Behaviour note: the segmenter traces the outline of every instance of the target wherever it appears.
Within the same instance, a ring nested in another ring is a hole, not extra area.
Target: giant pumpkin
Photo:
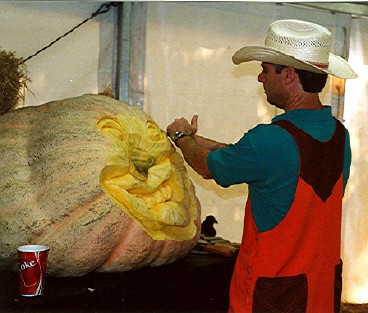
[[[0,117],[0,268],[14,268],[16,261],[16,248],[25,244],[44,244],[50,247],[48,262],[48,274],[56,276],[80,276],[92,271],[125,271],[145,266],[156,266],[172,262],[186,255],[197,242],[200,232],[200,206],[193,186],[187,174],[182,157],[177,153],[165,134],[146,113],[124,103],[102,95],[86,95],[79,97],[50,102],[36,107],[28,107],[9,112]]]

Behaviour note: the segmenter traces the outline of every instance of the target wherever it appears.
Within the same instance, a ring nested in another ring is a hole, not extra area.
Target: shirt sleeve
[[[222,186],[226,187],[235,184],[246,183],[256,188],[259,186],[265,187],[265,185],[275,184],[279,187],[278,183],[288,181],[292,173],[297,174],[299,163],[299,158],[297,146],[291,136],[283,129],[275,125],[259,125],[247,133],[236,143],[212,152],[208,155],[207,164],[213,179]]]
[[[268,128],[264,125],[260,125],[246,133],[237,143],[231,144],[227,147],[212,152],[208,155],[207,164],[212,176],[216,183],[224,187],[241,183],[254,184],[266,179],[267,171],[264,166],[264,157],[268,152],[262,150],[271,148],[268,143],[270,134]]]

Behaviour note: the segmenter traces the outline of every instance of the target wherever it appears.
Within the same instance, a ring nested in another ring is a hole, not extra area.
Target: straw
[[[22,59],[16,57],[14,52],[4,51],[0,51],[0,116],[12,110],[16,109],[17,105],[19,104],[20,100],[24,100],[24,90],[26,87],[26,83],[28,80],[27,75],[26,68],[24,64],[22,64]]]

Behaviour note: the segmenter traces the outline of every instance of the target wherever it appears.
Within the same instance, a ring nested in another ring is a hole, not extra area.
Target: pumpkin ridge
[[[112,266],[112,264],[116,262],[116,260],[120,259],[121,257],[122,251],[124,251],[126,242],[130,241],[130,240],[134,234],[132,231],[132,229],[134,225],[133,223],[130,223],[126,229],[124,229],[124,233],[129,235],[120,236],[119,239],[109,255],[100,266],[100,269],[108,268]]]
[[[24,125],[23,123],[15,124],[10,124],[2,123],[4,124],[0,124],[0,130],[8,130],[19,129],[28,130],[32,130],[36,128],[36,126],[34,126]]]
[[[114,256],[111,256],[108,261],[106,260],[98,269],[99,272],[113,271],[117,268],[124,268],[125,271],[134,268],[139,268],[151,264],[161,253],[164,246],[169,240],[164,241],[160,240],[154,240],[136,223],[132,223],[130,226],[127,238],[122,242],[115,247]],[[165,263],[173,262],[177,257],[173,258],[173,257],[168,258],[166,254]],[[139,254],[135,253],[136,249],[139,244],[141,251]],[[133,268],[132,264],[139,264],[139,266],[135,265]],[[126,261],[130,260],[131,264]],[[140,238],[138,242],[136,238]]]
[[[53,221],[53,222],[52,226],[51,226],[42,233],[37,240],[43,242],[48,242],[47,238],[54,233],[60,228],[70,223],[70,222],[74,217],[79,215],[93,204],[104,197],[105,195],[102,190],[101,193],[96,195],[89,201],[78,207],[74,209],[70,209],[69,213],[65,214],[58,219],[57,221]]]

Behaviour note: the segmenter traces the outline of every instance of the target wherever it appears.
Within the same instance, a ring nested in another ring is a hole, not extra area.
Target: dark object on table
[[[216,231],[213,225],[218,223],[215,217],[211,215],[210,215],[206,217],[205,221],[202,222],[201,227],[201,234],[202,234],[208,237],[212,237],[216,236]]]

